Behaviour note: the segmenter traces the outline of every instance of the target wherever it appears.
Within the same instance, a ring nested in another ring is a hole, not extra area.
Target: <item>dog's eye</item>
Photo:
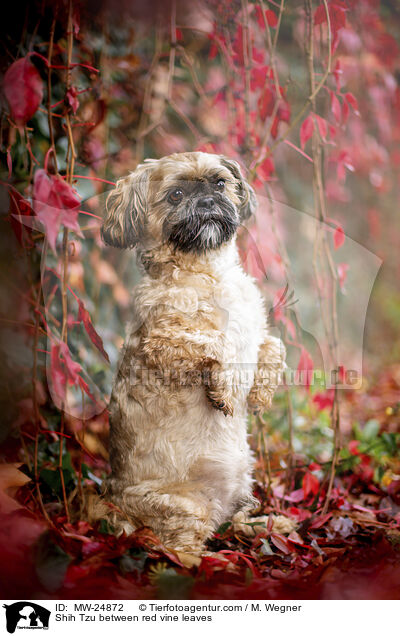
[[[219,179],[216,183],[217,188],[221,190],[223,190],[225,186],[225,180],[223,179]]]
[[[183,189],[177,188],[171,192],[168,198],[168,199],[170,202],[175,204],[180,202],[184,194],[182,190]]]

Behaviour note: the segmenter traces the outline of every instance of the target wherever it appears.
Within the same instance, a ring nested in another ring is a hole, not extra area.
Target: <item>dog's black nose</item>
[[[203,197],[198,200],[198,207],[207,209],[209,210],[213,208],[215,204],[214,198],[210,196],[208,197]]]

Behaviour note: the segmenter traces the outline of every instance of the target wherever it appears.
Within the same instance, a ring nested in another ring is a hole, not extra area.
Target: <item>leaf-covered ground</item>
[[[151,531],[145,527],[128,537],[114,538],[105,522],[94,528],[85,520],[84,493],[97,491],[107,469],[106,415],[86,424],[86,431],[78,431],[76,422],[67,422],[62,469],[59,465],[59,439],[56,414],[49,411],[42,423],[44,432],[37,447],[38,481],[36,486],[32,462],[35,458],[34,434],[29,423],[29,402],[21,405],[20,436],[16,428],[3,446],[3,463],[0,467],[1,547],[1,594],[3,598],[90,598],[103,599],[167,598],[210,599],[216,598],[311,599],[400,598],[400,405],[399,400],[400,366],[387,368],[367,391],[347,392],[342,397],[342,447],[329,506],[324,509],[330,462],[321,461],[330,450],[328,414],[330,396],[318,392],[309,397],[294,393],[294,454],[291,459],[292,469],[288,470],[287,433],[278,404],[266,421],[252,422],[252,438],[256,455],[256,494],[260,501],[259,513],[280,513],[297,521],[297,528],[288,536],[273,533],[269,527],[258,526],[256,536],[250,538],[234,533],[231,523],[224,524],[209,543],[207,556],[199,557],[174,553],[165,549]],[[66,516],[62,480],[64,486],[70,520]],[[268,440],[268,455],[260,441]]]
[[[345,391],[340,400],[340,441],[333,435],[333,391],[295,387],[278,395],[268,416],[249,421],[255,457],[255,491],[260,503],[258,514],[284,514],[297,522],[296,530],[288,538],[261,527],[251,540],[226,524],[215,535],[202,559],[167,552],[148,528],[117,540],[104,523],[93,529],[85,520],[85,492],[98,492],[108,469],[106,412],[86,421],[88,402],[100,413],[110,386],[126,323],[131,317],[129,297],[137,278],[124,256],[104,252],[99,233],[103,192],[147,157],[197,150],[222,154],[240,161],[260,200],[256,222],[240,241],[244,265],[273,303],[275,326],[281,330],[292,369],[313,373],[320,351],[296,315],[297,290],[288,289],[301,254],[300,271],[311,254],[299,234],[280,225],[278,201],[325,221],[324,237],[317,232],[313,248],[315,273],[301,294],[306,307],[321,305],[320,317],[330,350],[336,350],[335,312],[352,299],[358,315],[360,285],[365,268],[349,257],[349,237],[384,260],[369,306],[365,343],[368,365],[399,360],[398,328],[400,315],[398,243],[400,100],[399,12],[395,4],[370,0],[265,4],[248,0],[209,0],[199,3],[153,3],[140,19],[128,10],[109,11],[107,2],[92,2],[24,2],[10,4],[1,69],[5,109],[0,130],[0,172],[9,200],[9,216],[3,215],[0,236],[2,353],[0,402],[3,425],[0,430],[0,582],[2,598],[400,598],[400,365],[388,366],[361,391]],[[341,444],[332,491],[327,504],[333,444]],[[64,412],[66,389],[70,404],[79,405],[73,417]],[[324,310],[320,289],[331,298]]]

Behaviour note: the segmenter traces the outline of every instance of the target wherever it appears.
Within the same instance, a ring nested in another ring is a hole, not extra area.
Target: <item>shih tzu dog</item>
[[[254,192],[242,175],[238,163],[223,156],[193,152],[170,155],[158,160],[148,159],[126,178],[121,179],[108,197],[102,235],[106,244],[121,248],[136,248],[144,276],[134,291],[134,317],[124,345],[110,401],[110,460],[112,472],[106,481],[102,500],[97,509],[97,516],[107,516],[117,533],[129,533],[142,526],[149,526],[168,547],[187,552],[199,552],[221,523],[232,519],[245,531],[247,515],[257,502],[252,495],[252,456],[247,440],[247,410],[265,409],[269,406],[284,366],[285,353],[281,341],[269,334],[262,297],[253,279],[242,270],[234,238],[239,225],[253,214],[256,204]],[[284,532],[285,518],[274,521]]]

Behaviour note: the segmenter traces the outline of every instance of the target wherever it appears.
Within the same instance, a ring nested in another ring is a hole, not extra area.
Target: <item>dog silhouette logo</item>
[[[13,634],[17,628],[20,629],[48,629],[49,620],[51,612],[45,608],[32,602],[26,602],[22,601],[8,605],[4,604],[3,606],[6,611],[6,626],[9,633]]]

